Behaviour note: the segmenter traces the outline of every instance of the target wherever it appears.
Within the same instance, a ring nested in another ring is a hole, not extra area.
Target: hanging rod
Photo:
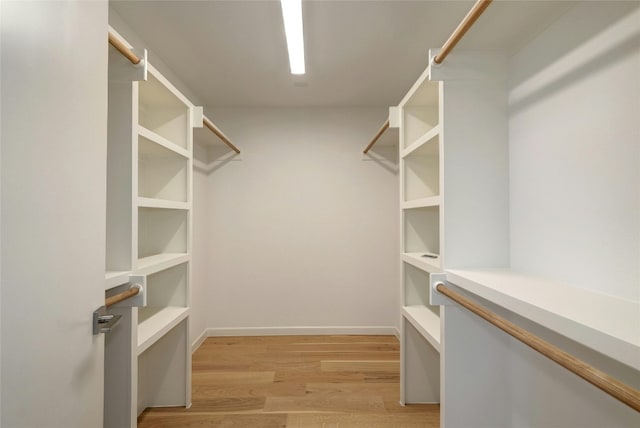
[[[384,132],[388,129],[390,125],[389,123],[389,119],[387,119],[382,126],[375,135],[367,146],[363,151],[364,154],[367,154],[368,152],[378,140]]]
[[[469,12],[447,40],[438,54],[434,57],[433,61],[437,64],[441,64],[451,51],[463,37],[465,34],[490,4],[493,0],[478,0]]]
[[[111,32],[108,32],[108,39],[109,43],[128,59],[129,59],[132,64],[136,65],[140,64],[142,58],[138,57],[135,53]]]
[[[124,291],[114,295],[105,299],[105,306],[108,307],[116,304],[137,295],[140,293],[141,287],[137,285],[133,285],[132,287]]]
[[[203,124],[208,128],[216,135],[227,145],[238,154],[241,152],[218,127],[205,117],[203,117]]]
[[[637,411],[640,412],[640,391],[630,386],[625,384],[555,346],[543,340],[535,335],[477,304],[464,296],[446,287],[442,281],[434,284],[436,290],[487,321],[520,341],[603,391]]]

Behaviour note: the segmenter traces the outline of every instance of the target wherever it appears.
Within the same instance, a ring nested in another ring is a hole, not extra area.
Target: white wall
[[[510,105],[511,263],[513,268],[573,285],[637,301],[640,297],[640,2],[584,2],[572,9],[511,59]],[[518,342],[510,338],[509,364],[511,405],[509,426],[528,427],[627,427],[640,425],[639,414]],[[521,320],[527,328],[591,364],[636,388],[640,387],[638,372],[574,343]]]
[[[331,331],[392,333],[398,326],[398,223],[397,147],[377,147],[371,157],[362,154],[362,150],[387,115],[386,109],[246,109],[212,110],[212,118],[242,150],[241,155],[226,162],[220,162],[207,179],[207,222],[206,237],[208,243],[206,323],[213,334],[276,332]],[[202,206],[196,208],[196,217],[202,219]]]
[[[1,270],[2,262],[2,231],[0,226],[0,308],[2,307],[2,268]],[[0,318],[0,383],[2,378],[2,330],[1,315]],[[2,104],[0,101],[0,148],[2,144]],[[2,389],[0,385],[0,426],[2,419]],[[2,214],[1,216],[2,208],[1,196],[0,198],[0,225],[2,224]],[[1,154],[2,150],[0,149],[0,178],[2,175],[2,171],[1,166],[2,162],[2,158]],[[0,22],[2,22],[2,2],[0,2]],[[2,92],[2,80],[0,77],[0,95]],[[2,33],[0,30],[0,46],[2,46]],[[1,55],[0,57],[0,67],[1,65]]]
[[[107,2],[2,2],[1,80],[2,84],[2,224],[2,379],[2,417],[0,425],[7,428],[20,427],[96,427],[102,425],[104,335],[92,335],[91,313],[104,303],[107,100]]]
[[[640,13],[638,2],[585,2],[572,10],[511,59],[510,91],[511,247],[511,267],[551,279],[633,300],[640,300]]]

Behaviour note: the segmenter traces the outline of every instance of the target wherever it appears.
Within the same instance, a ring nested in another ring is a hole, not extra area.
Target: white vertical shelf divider
[[[106,287],[110,288],[128,273],[146,277],[147,306],[138,308],[113,307],[113,311],[123,315],[123,322],[107,336],[105,356],[105,427],[135,427],[137,417],[146,407],[169,406],[189,406],[191,402],[191,348],[189,344],[189,323],[191,260],[193,129],[194,119],[202,109],[196,107],[150,64],[146,65],[146,79],[137,82],[135,68],[110,47],[108,168],[107,235],[107,264]]]
[[[429,286],[432,275],[441,273],[451,266],[479,266],[498,267],[508,262],[508,171],[506,152],[506,102],[504,83],[506,62],[500,54],[484,53],[451,54],[444,65],[430,64],[401,102],[401,163],[402,273],[401,281],[403,292],[401,399],[403,403],[440,402],[440,376],[448,372],[441,357],[447,347],[441,345],[443,330],[438,303],[429,301]],[[431,50],[431,60],[438,50]]]
[[[440,402],[440,331],[439,308],[430,304],[429,299],[430,273],[440,273],[442,261],[441,255],[442,181],[441,159],[442,149],[442,117],[440,109],[442,90],[440,83],[429,81],[429,68],[419,78],[398,106],[398,113],[400,129],[400,146],[401,271],[401,404]]]
[[[502,54],[490,52],[454,52],[440,65],[431,64],[429,78],[440,83],[443,95],[440,100],[441,116],[441,169],[443,214],[441,218],[442,261],[440,268],[444,272],[454,266],[469,266],[501,267],[509,261],[508,248],[508,154],[506,103],[506,60]],[[505,370],[507,345],[502,335],[498,334],[490,327],[476,321],[473,315],[456,306],[445,305],[440,308],[441,320],[440,374],[442,383],[441,396],[441,425],[446,426],[465,426],[471,423],[466,415],[460,415],[451,404],[463,401],[470,407],[463,413],[474,414],[481,412],[490,414],[481,424],[485,426],[508,426],[504,418],[510,402],[507,389],[499,387],[491,394],[486,394],[486,385],[505,384]],[[429,51],[431,60],[439,53],[439,49]],[[470,369],[474,376],[466,376]],[[488,413],[481,409],[492,408]]]

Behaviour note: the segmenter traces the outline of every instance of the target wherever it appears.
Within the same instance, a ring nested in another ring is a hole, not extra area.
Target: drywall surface
[[[511,59],[510,106],[510,145],[511,263],[513,269],[632,300],[640,300],[640,11],[638,2],[584,2],[570,11]]]
[[[393,332],[398,326],[398,225],[397,146],[376,146],[369,156],[361,152],[387,115],[385,109],[283,109],[246,109],[210,110],[212,120],[243,150],[239,156],[213,155],[207,186],[206,230],[196,219],[194,234],[197,249],[201,233],[205,233],[208,246],[207,271],[208,298],[206,302],[207,324],[212,334],[347,332]],[[201,219],[201,213],[196,205],[196,217]],[[194,307],[202,303],[194,299]]]
[[[510,160],[511,262],[512,268],[549,279],[631,300],[640,300],[640,79],[640,11],[638,2],[584,2],[573,8],[511,59],[510,106]],[[511,338],[509,355],[511,427],[626,427],[640,424],[638,413]],[[637,371],[526,321],[519,321],[528,329],[579,358],[636,388],[640,387],[640,378]],[[594,317],[603,316],[594,310]]]
[[[103,426],[104,335],[92,335],[92,312],[104,304],[107,116],[107,55],[104,32],[107,24],[107,3],[100,2],[2,2],[1,43],[2,123],[2,308],[2,375],[0,386],[2,393],[2,417],[0,424],[4,427],[27,427],[74,428]]]

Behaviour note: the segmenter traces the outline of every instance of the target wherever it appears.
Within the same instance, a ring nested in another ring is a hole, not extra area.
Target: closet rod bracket
[[[449,306],[455,303],[437,291],[437,286],[441,284],[444,285],[448,285],[446,278],[446,273],[430,273],[430,279],[429,296],[430,304],[436,306]]]

